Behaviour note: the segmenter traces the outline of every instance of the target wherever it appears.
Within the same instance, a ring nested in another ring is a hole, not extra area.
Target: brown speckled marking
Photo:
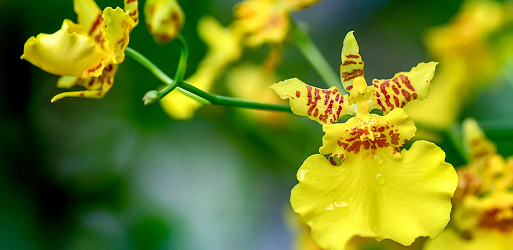
[[[415,93],[415,89],[406,75],[400,75],[397,77],[392,78],[394,79],[379,81],[381,80],[374,80],[373,85],[376,90],[377,103],[381,108],[384,113],[388,113],[395,108],[402,108],[409,102],[415,100],[419,96]]]
[[[504,207],[497,207],[489,209],[484,211],[479,219],[479,227],[491,230],[495,230],[499,231],[503,233],[509,233],[513,232],[513,219],[510,214],[513,213],[513,206],[512,205]]]
[[[344,97],[336,88],[325,90],[306,85],[307,93],[307,106],[309,107],[307,112],[308,116],[317,118],[321,121],[325,123],[333,123],[339,119],[343,108],[342,106],[344,102]],[[296,91],[296,95],[299,99],[300,95],[299,91]],[[323,101],[319,103],[320,99]]]
[[[89,31],[89,35],[92,35],[103,21],[102,13],[98,14],[94,22]]]
[[[364,75],[364,71],[361,69],[354,69],[353,71],[349,72],[342,72],[341,75],[342,79],[343,77],[343,81],[348,81],[356,78],[357,77]]]
[[[341,147],[348,152],[352,152],[358,154],[362,150],[375,150],[378,148],[384,148],[392,146],[395,147],[399,147],[403,144],[400,144],[399,139],[400,134],[394,131],[394,125],[387,125],[385,126],[376,124],[372,124],[369,131],[368,121],[363,124],[363,127],[354,126],[351,130],[345,130],[352,136],[349,138],[340,138],[337,143],[339,147]],[[368,137],[372,133],[374,136],[374,140]],[[362,141],[362,137],[364,138]]]

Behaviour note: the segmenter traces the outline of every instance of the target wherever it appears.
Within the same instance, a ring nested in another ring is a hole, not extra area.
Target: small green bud
[[[159,92],[155,90],[150,90],[152,91],[148,91],[144,96],[142,100],[143,100],[145,106],[158,102],[160,99]]]

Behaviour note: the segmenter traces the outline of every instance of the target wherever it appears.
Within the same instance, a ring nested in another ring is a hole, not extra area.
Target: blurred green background
[[[143,106],[141,99],[146,92],[162,84],[145,69],[127,56],[117,73],[114,86],[103,100],[69,98],[50,104],[51,96],[64,91],[55,87],[57,78],[20,59],[24,43],[30,36],[58,31],[64,18],[76,21],[72,0],[39,1],[33,0],[0,0],[0,249],[240,249],[290,249],[294,239],[286,220],[290,190],[296,184],[295,171],[308,156],[317,152],[322,138],[321,126],[307,119],[290,116],[292,120],[287,126],[268,126],[242,116],[233,108],[207,106],[200,109],[197,116],[190,121],[176,121],[166,116],[159,105]],[[342,41],[348,31],[354,30],[365,62],[367,79],[392,77],[396,72],[408,70],[419,62],[430,60],[422,41],[427,28],[446,23],[457,11],[462,1],[445,1],[374,0],[370,1],[324,0],[306,10],[293,14],[292,18],[306,27],[323,54],[338,74]],[[462,116],[474,116],[486,126],[489,135],[498,145],[500,153],[505,156],[513,155],[512,134],[494,128],[513,124],[512,82],[504,78],[492,87],[485,89],[465,109]],[[207,49],[196,34],[196,23],[201,16],[212,15],[227,25],[233,20],[232,9],[237,1],[215,0],[180,1],[186,15],[186,23],[182,32],[190,44],[190,58],[186,78],[193,72]],[[179,59],[179,49],[173,42],[163,46],[154,43],[141,17],[141,23],[131,34],[130,46],[143,54],[172,76]],[[323,82],[294,45],[286,46],[283,62],[278,69],[279,79],[296,77],[312,85],[324,87]],[[264,46],[256,50],[246,49],[242,61],[260,63],[269,49]],[[450,143],[441,142],[451,163],[457,167],[464,163]],[[99,7],[124,5],[121,0],[97,0]],[[226,94],[222,77],[213,92]]]

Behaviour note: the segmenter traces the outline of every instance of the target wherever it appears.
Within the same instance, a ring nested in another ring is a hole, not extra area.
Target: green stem
[[[177,87],[179,91],[197,101],[204,104],[210,104],[208,101],[200,97],[182,89],[178,86],[178,82],[175,81],[168,76],[148,59],[141,54],[135,50],[129,47],[127,47],[125,51],[126,54],[151,71],[156,77],[167,85],[166,88],[171,88],[173,89]]]
[[[290,106],[287,104],[275,104],[256,102],[244,100],[236,98],[217,95],[206,92],[186,82],[180,82],[180,87],[205,99],[209,101],[211,105],[216,105],[229,106],[243,108],[258,109],[265,110],[284,111],[291,112]]]
[[[291,112],[290,106],[286,104],[273,104],[249,101],[236,98],[222,96],[208,93],[182,80],[176,81],[170,78],[164,73],[161,70],[145,57],[130,47],[128,47],[125,51],[127,55],[131,57],[142,65],[147,68],[160,80],[166,84],[170,85],[177,86],[177,89],[187,94],[196,100],[204,104],[220,105],[225,106],[265,110],[284,111]]]
[[[162,98],[178,87],[178,83],[183,80],[186,70],[187,63],[188,57],[188,47],[185,39],[182,34],[178,34],[178,35],[175,40],[178,44],[180,48],[181,54],[178,65],[177,70],[175,74],[174,83],[172,84],[167,85],[165,88],[160,91],[159,90],[155,99],[158,100]]]
[[[189,51],[188,52],[188,47],[185,39],[182,34],[178,34],[178,35],[175,40],[178,44],[180,48],[181,54],[177,70],[175,76],[174,80],[177,82],[183,80],[186,70],[187,63]]]
[[[310,38],[308,34],[300,29],[294,22],[291,22],[291,30],[295,44],[296,44],[301,52],[315,69],[328,86],[332,87],[336,87],[342,92],[346,92],[344,88],[342,87],[340,79],[323,56],[319,50]]]

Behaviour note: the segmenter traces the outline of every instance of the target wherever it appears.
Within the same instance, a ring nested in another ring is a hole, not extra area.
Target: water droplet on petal
[[[298,177],[298,179],[300,182],[304,180],[305,176],[305,175],[308,171],[309,170],[305,170],[301,169],[303,170],[299,170]]]
[[[386,184],[386,180],[384,176],[381,174],[377,174],[376,177],[376,183],[379,185],[384,185]]]
[[[334,207],[333,203],[330,203],[326,208],[326,210],[334,210]]]
[[[381,158],[377,156],[374,156],[375,159],[378,163],[379,164],[381,165],[382,164],[384,160]]]
[[[334,202],[334,205],[337,207],[345,207],[349,206],[348,203],[341,201],[340,203]]]

